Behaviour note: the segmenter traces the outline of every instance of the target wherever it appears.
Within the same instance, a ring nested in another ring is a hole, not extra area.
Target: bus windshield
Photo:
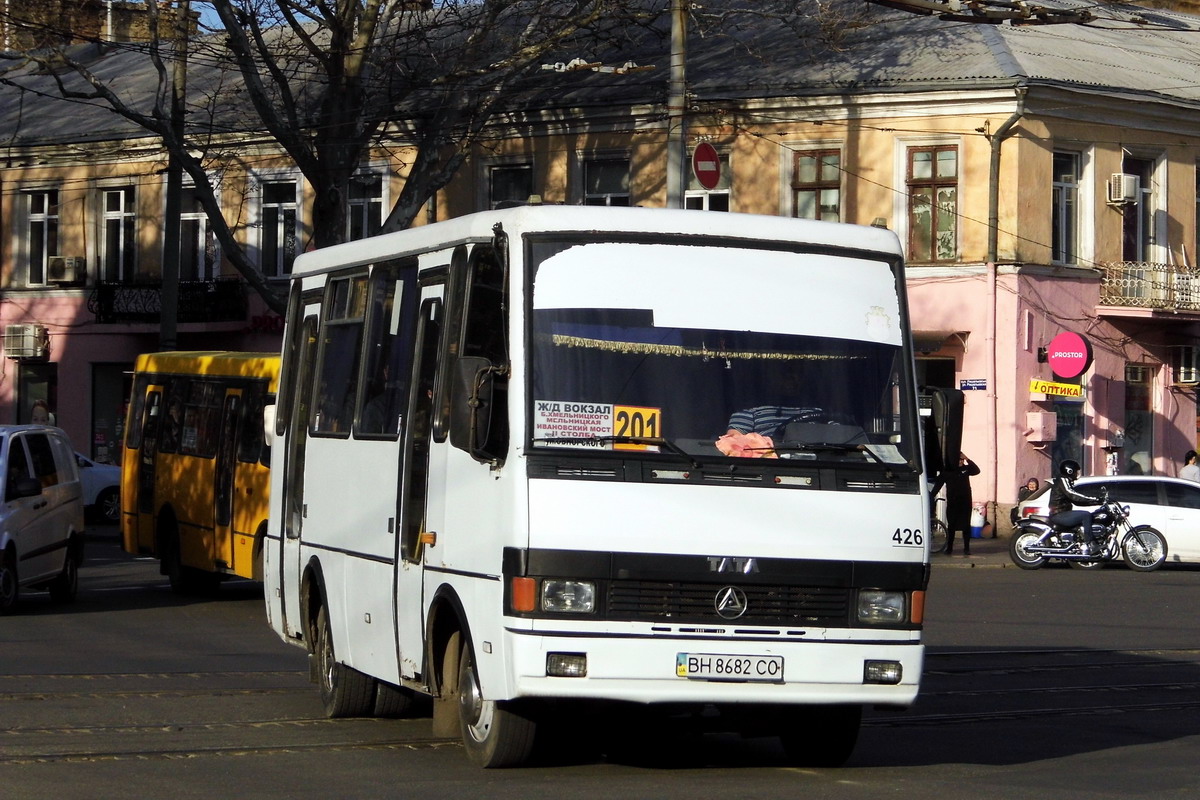
[[[770,457],[895,465],[910,463],[916,458],[910,433],[903,429],[911,392],[905,387],[896,284],[888,264],[849,257],[727,247],[664,244],[600,243],[544,246],[533,287],[530,412],[533,447],[641,450],[681,449],[692,455],[720,457]]]

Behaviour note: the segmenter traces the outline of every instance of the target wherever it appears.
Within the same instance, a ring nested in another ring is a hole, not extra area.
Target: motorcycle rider
[[[1049,519],[1058,529],[1082,528],[1082,546],[1084,555],[1098,555],[1098,550],[1092,538],[1093,512],[1073,508],[1073,504],[1098,505],[1103,503],[1102,499],[1092,497],[1076,491],[1074,487],[1075,480],[1079,477],[1081,469],[1079,462],[1068,459],[1059,464],[1058,476],[1052,481],[1049,506],[1051,513]]]

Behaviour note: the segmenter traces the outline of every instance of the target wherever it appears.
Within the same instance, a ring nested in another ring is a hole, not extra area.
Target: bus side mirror
[[[494,367],[488,359],[481,357],[459,357],[455,362],[451,380],[450,439],[452,446],[464,450],[480,461],[491,460],[492,456],[483,450],[488,440],[493,406]]]
[[[263,406],[263,439],[264,447],[269,448],[273,446],[273,441],[275,433],[276,417],[276,404],[272,401]]]

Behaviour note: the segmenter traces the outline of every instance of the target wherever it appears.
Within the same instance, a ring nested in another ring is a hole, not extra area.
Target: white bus
[[[921,629],[929,563],[928,520],[901,250],[888,230],[769,217],[670,210],[532,206],[477,214],[303,254],[295,264],[284,338],[264,572],[268,620],[282,638],[306,649],[329,716],[400,715],[418,695],[432,696],[434,735],[461,736],[470,759],[483,766],[519,764],[530,754],[536,730],[555,719],[559,743],[582,733],[597,720],[693,715],[696,725],[779,737],[797,763],[841,764],[854,749],[864,705],[909,706],[917,695],[923,660]]]

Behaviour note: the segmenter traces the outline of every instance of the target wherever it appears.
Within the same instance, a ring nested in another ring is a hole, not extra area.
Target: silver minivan
[[[55,602],[69,602],[75,598],[78,582],[78,570],[83,558],[84,510],[81,485],[74,450],[65,432],[58,428],[41,425],[0,425],[0,468],[4,469],[3,501],[0,505],[0,614],[10,613],[16,606],[22,588],[46,588]]]

